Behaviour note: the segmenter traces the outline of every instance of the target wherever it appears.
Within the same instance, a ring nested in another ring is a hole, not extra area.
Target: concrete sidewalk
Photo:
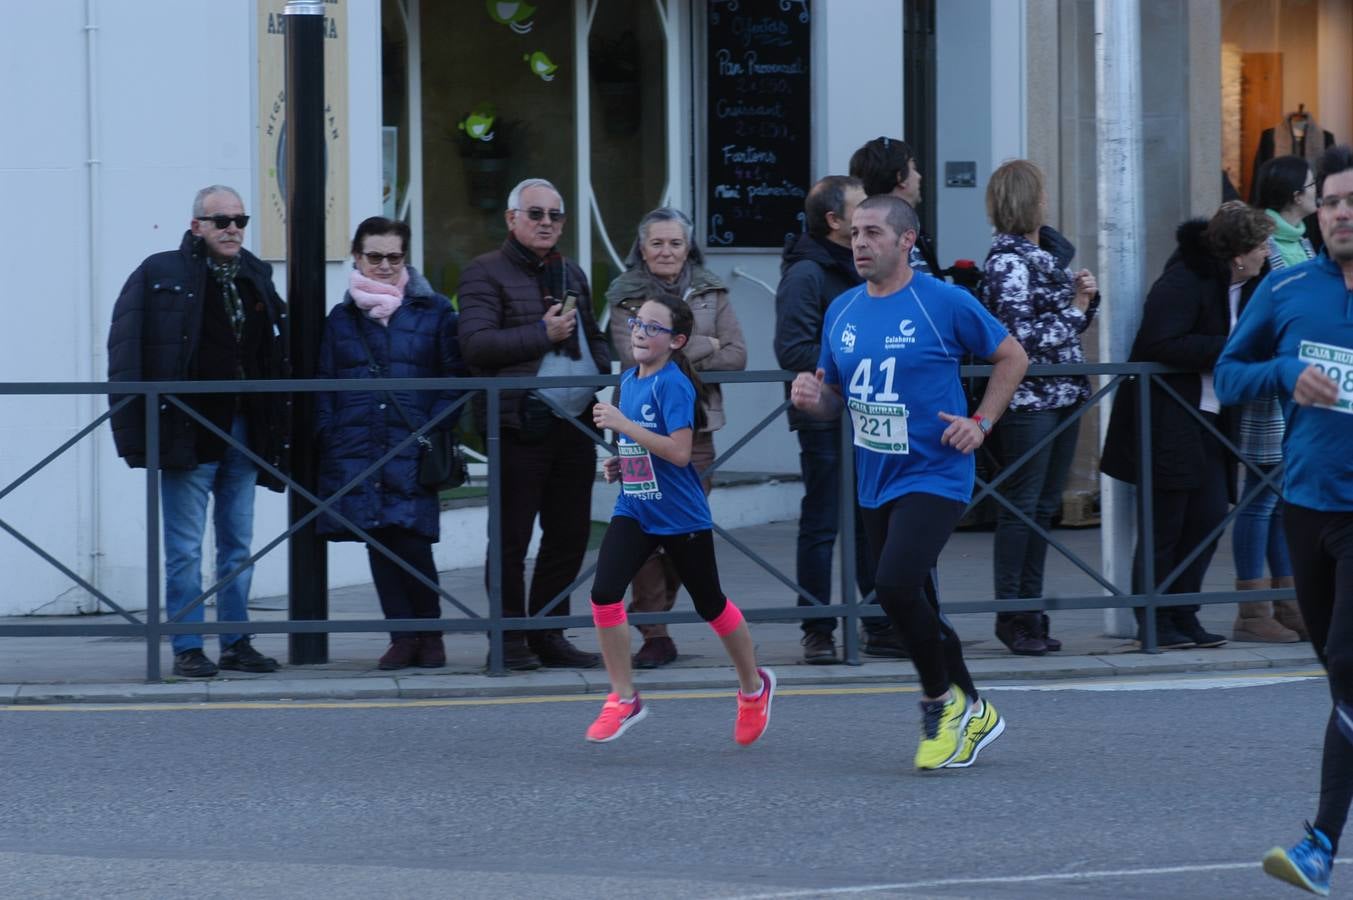
[[[374,665],[388,642],[385,634],[335,634],[329,636],[330,663],[316,666],[285,666],[279,673],[145,683],[145,646],[140,639],[115,637],[15,637],[0,639],[0,704],[196,702],[505,696],[548,693],[603,693],[608,689],[604,670],[544,670],[489,678],[484,670],[487,643],[483,635],[447,634],[448,665],[445,669],[380,672]],[[993,614],[952,616],[977,683],[1038,678],[1096,678],[1196,670],[1316,666],[1310,644],[1230,644],[1220,649],[1141,654],[1132,641],[1104,636],[1104,615],[1099,609],[1053,613],[1052,633],[1065,643],[1061,652],[1040,657],[1015,657],[992,636]],[[756,622],[751,625],[761,662],[775,669],[782,685],[916,682],[910,662],[865,659],[863,666],[810,666],[803,664],[797,622]],[[705,624],[690,624],[670,628],[682,656],[668,668],[637,673],[643,689],[732,689],[733,676],[718,641]],[[989,599],[991,595],[990,532],[960,532],[950,542],[940,562],[942,601]],[[718,556],[723,587],[745,609],[781,606],[793,601],[791,593],[733,547],[720,540]],[[735,530],[736,538],[792,577],[797,522],[781,522]],[[1095,583],[1054,551],[1049,554],[1045,587],[1050,596],[1096,593]],[[381,612],[371,585],[333,590],[330,601],[333,619],[378,618]],[[442,586],[473,609],[486,610],[482,567],[442,572]],[[1210,569],[1205,590],[1230,589],[1234,578],[1227,537],[1223,539]],[[1085,559],[1098,560],[1099,530],[1060,529],[1057,536]],[[1208,629],[1230,636],[1233,604],[1205,605],[1200,617]],[[255,599],[250,614],[257,620],[285,620],[285,597]],[[258,649],[286,663],[287,637],[263,634],[254,641]],[[588,628],[569,633],[580,647],[596,650],[595,638]],[[172,656],[166,641],[162,650],[162,672],[171,672]],[[574,611],[585,610],[585,590],[574,594]],[[42,622],[78,621],[89,625],[91,616],[77,619],[43,618]],[[32,617],[3,620],[8,624],[36,623]],[[215,641],[208,635],[207,651],[214,659]],[[683,592],[677,606],[690,603]],[[124,621],[110,614],[110,625]]]

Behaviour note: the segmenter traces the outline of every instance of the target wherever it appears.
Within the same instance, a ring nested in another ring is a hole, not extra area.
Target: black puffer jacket
[[[1191,371],[1162,377],[1194,410],[1199,406],[1202,385],[1200,373],[1211,373],[1230,332],[1229,292],[1230,278],[1226,263],[1215,258],[1204,244],[1205,219],[1186,222],[1177,229],[1178,247],[1149,291],[1129,362],[1155,362]],[[1154,489],[1185,492],[1199,487],[1204,466],[1203,427],[1195,417],[1157,385],[1151,393],[1152,467]],[[1138,480],[1137,387],[1130,379],[1116,393],[1101,460],[1101,471],[1113,478],[1135,484]],[[1233,408],[1221,408],[1219,428],[1235,440],[1238,421]],[[1240,301],[1241,309],[1262,279],[1262,273],[1245,284]]]
[[[848,266],[832,253],[824,240],[805,233],[788,237],[782,254],[781,277],[776,293],[776,327],[774,345],[777,361],[781,368],[795,372],[814,372],[821,354],[821,334],[826,310],[837,296],[863,282],[851,262]],[[837,428],[836,420],[826,421],[814,418],[791,407],[788,416],[791,430],[828,430]]]
[[[203,241],[186,231],[179,249],[150,255],[128,278],[115,305],[108,339],[109,381],[195,381],[208,273]],[[241,357],[246,380],[284,378],[289,374],[286,307],[271,282],[271,266],[242,248],[238,284],[249,317],[259,317],[260,327],[246,328]],[[290,400],[288,394],[243,394],[243,408],[248,421],[250,449],[284,472],[288,469],[290,444]],[[184,470],[198,466],[197,443],[201,427],[179,408],[163,400],[160,405],[161,468]],[[112,416],[113,437],[118,454],[134,469],[146,466],[144,403],[139,398]],[[281,492],[284,484],[260,469],[257,483]],[[110,395],[110,403],[116,405],[121,395]]]

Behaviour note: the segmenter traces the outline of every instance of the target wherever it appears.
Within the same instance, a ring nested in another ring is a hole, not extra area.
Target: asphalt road
[[[733,701],[727,694],[652,695],[650,717],[612,745],[587,745],[581,738],[600,698],[551,697],[508,700],[120,708],[8,708],[0,710],[0,897],[50,897],[442,897],[787,898],[791,897],[1234,898],[1301,896],[1261,874],[1257,859],[1270,845],[1294,841],[1315,807],[1320,740],[1329,700],[1322,680],[1250,672],[1095,685],[1013,684],[988,693],[1007,718],[1008,731],[970,770],[917,774],[909,768],[918,729],[914,692],[875,688],[783,690],[763,742],[744,750],[731,741]],[[1353,884],[1353,871],[1335,871],[1335,884]]]

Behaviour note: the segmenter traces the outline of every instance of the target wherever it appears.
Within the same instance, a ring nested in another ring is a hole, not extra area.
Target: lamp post
[[[312,378],[316,372],[325,311],[325,194],[323,25],[325,8],[322,0],[291,0],[285,6],[285,148],[287,272],[290,352],[293,378]],[[315,519],[291,535],[288,551],[289,617],[294,620],[323,620],[328,618],[327,573],[327,546],[319,536]],[[315,394],[298,392],[293,399],[292,478],[308,491],[316,492],[318,481],[318,452],[311,441],[294,437],[312,435],[315,416]],[[289,660],[291,664],[320,664],[328,661],[328,635],[323,633],[289,634]],[[294,524],[314,507],[292,489],[288,497],[288,519]]]

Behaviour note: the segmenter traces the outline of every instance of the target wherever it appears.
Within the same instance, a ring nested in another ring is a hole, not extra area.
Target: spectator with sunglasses
[[[373,215],[358,224],[351,246],[353,262],[345,295],[327,316],[316,378],[420,378],[464,376],[456,335],[457,315],[448,299],[435,291],[424,276],[406,262],[412,233],[407,223]],[[438,494],[419,484],[420,444],[412,442],[339,499],[334,511],[375,539],[384,550],[368,543],[368,558],[381,607],[386,619],[438,619],[440,607],[432,545],[440,539]],[[319,494],[325,498],[339,491],[457,399],[457,391],[327,391],[316,396],[316,431],[321,454]],[[378,662],[378,669],[439,668],[447,663],[442,631],[425,629],[417,632],[391,632],[391,643]],[[327,514],[320,517],[318,530],[331,541],[350,541],[362,539],[344,523]],[[453,430],[459,413],[453,413],[433,427],[437,430]]]
[[[557,251],[565,220],[564,198],[549,181],[533,177],[516,185],[509,194],[505,216],[509,233],[501,248],[479,256],[465,268],[458,287],[460,352],[476,377],[588,376],[610,372],[610,352],[594,317],[588,281],[580,268]],[[549,615],[568,615],[571,601],[565,591],[580,572],[590,532],[591,495],[597,467],[591,411],[595,402],[595,387],[503,391],[501,398],[500,466],[503,472],[501,504],[502,608],[504,617],[519,618],[528,614],[524,561],[537,516],[543,533],[529,594],[529,613],[540,614],[560,595],[564,595]],[[574,648],[560,629],[505,632],[505,666],[514,671],[544,666],[590,668],[600,664],[600,656]],[[476,406],[477,420],[485,427],[485,405],[481,397]]]
[[[178,249],[150,255],[128,278],[115,305],[108,339],[109,381],[221,381],[279,378],[288,376],[285,305],[272,284],[270,266],[242,247],[248,218],[238,192],[221,184],[201,189],[194,199],[190,223]],[[286,395],[275,393],[228,393],[164,397],[159,409],[162,517],[164,532],[166,622],[202,622],[202,548],[209,494],[215,502],[216,582],[228,581],[215,591],[218,621],[246,622],[252,567],[241,568],[251,556],[255,484],[280,492],[284,483],[243,453],[242,446],[277,470],[287,468],[289,425]],[[221,669],[263,673],[277,670],[279,663],[254,649],[247,634],[222,633],[218,664],[204,655],[202,635],[174,635],[174,674],[181,677],[212,677]],[[144,400],[138,398],[111,416],[117,453],[134,469],[146,466]],[[122,397],[110,395],[114,407]]]
[[[636,239],[626,260],[627,270],[611,283],[606,295],[610,308],[610,334],[623,370],[636,365],[631,351],[629,322],[649,299],[665,297],[688,306],[693,316],[693,330],[682,354],[696,372],[743,370],[746,366],[746,345],[738,319],[729,298],[728,289],[718,277],[704,268],[702,250],[693,240],[693,225],[687,214],[668,206],[648,212],[639,222]],[[668,553],[659,550],[645,562],[632,581],[631,612],[665,612],[672,609],[682,581]],[[701,476],[715,458],[713,434],[726,423],[719,385],[706,385],[703,396],[704,424],[696,430],[692,445],[691,463]],[[633,660],[637,668],[658,668],[675,660],[679,654],[664,624],[637,625],[645,641]],[[702,477],[702,486],[707,497],[713,484]]]

